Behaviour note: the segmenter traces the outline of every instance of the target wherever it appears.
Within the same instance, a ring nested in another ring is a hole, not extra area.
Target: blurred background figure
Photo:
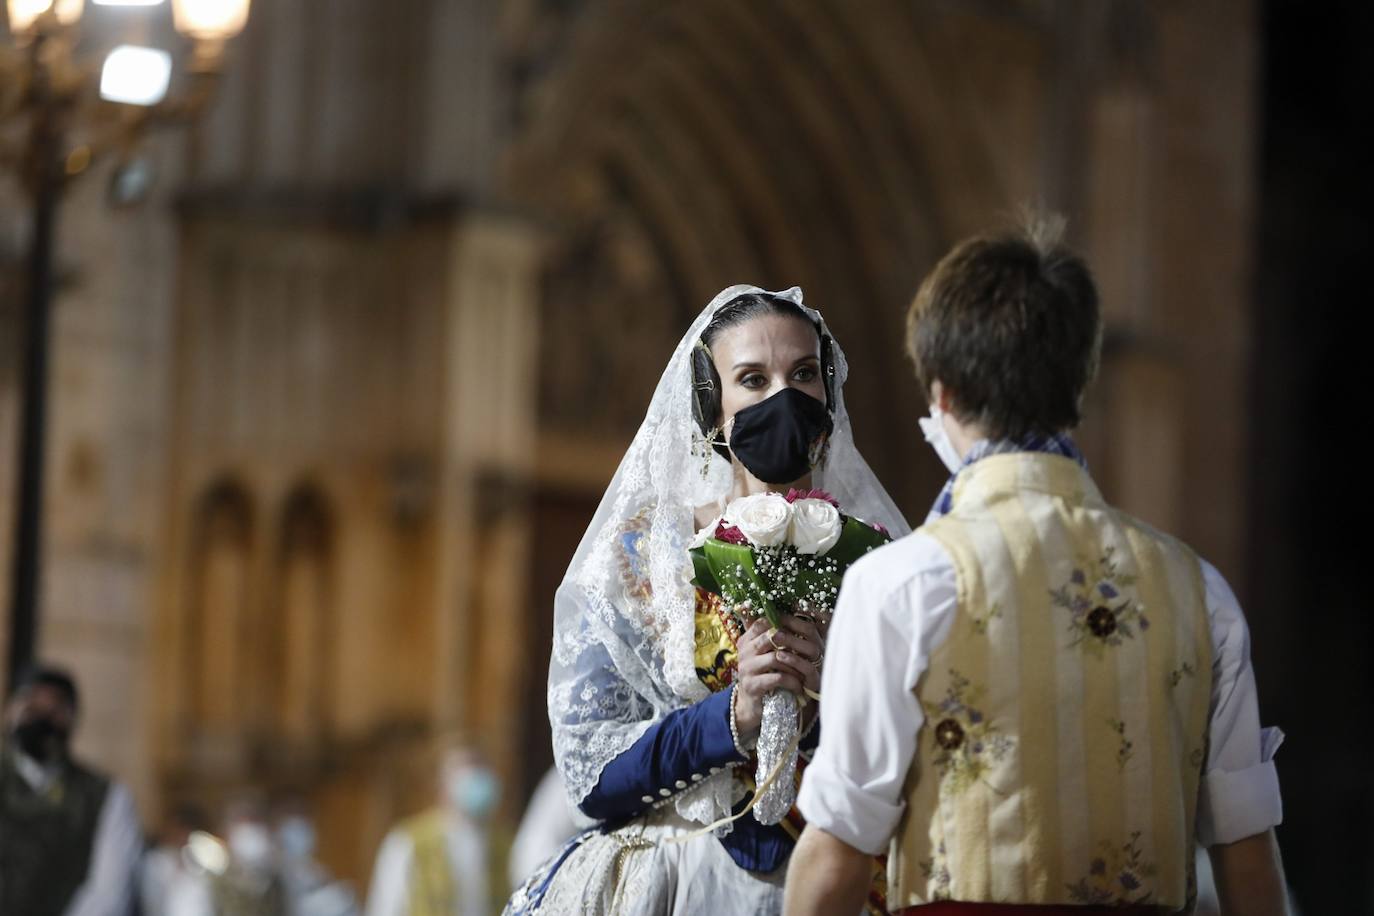
[[[61,669],[38,666],[22,676],[5,709],[3,746],[0,750],[0,914],[22,916],[124,916],[132,907],[137,863],[143,847],[142,834],[130,794],[122,784],[72,758],[70,746],[79,710],[79,693],[74,679]]]
[[[303,798],[291,797],[277,804],[275,821],[276,843],[280,856],[280,871],[285,885],[290,916],[357,916],[359,908],[355,892],[346,882],[338,881],[317,859],[317,833],[308,805]]]
[[[439,769],[439,801],[432,807],[400,823],[388,833],[379,850],[368,898],[367,916],[492,916],[500,912],[510,891],[506,865],[507,848],[489,822],[500,799],[501,783],[480,752],[466,742],[455,742],[442,752]]]
[[[511,846],[508,872],[512,887],[520,887],[542,862],[560,849],[564,843],[596,822],[582,814],[569,800],[563,779],[556,767],[551,767],[540,781],[528,803]]]
[[[226,809],[224,821],[224,839],[228,854],[226,865],[222,870],[212,867],[207,869],[208,895],[211,906],[208,916],[291,916],[286,885],[279,852],[266,805],[260,797],[252,794],[242,794],[230,802]],[[201,916],[193,913],[176,913],[172,916]]]
[[[140,916],[178,916],[176,901],[195,891],[188,887],[202,880],[202,875],[186,855],[186,849],[191,836],[198,831],[207,831],[210,819],[203,809],[193,803],[180,803],[173,806],[166,817],[164,825],[145,854],[140,865],[139,884]]]

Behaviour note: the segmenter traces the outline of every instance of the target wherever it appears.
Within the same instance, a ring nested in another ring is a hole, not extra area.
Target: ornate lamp
[[[168,98],[174,59],[166,50],[128,45],[113,48],[99,66],[76,58],[76,39],[85,5],[84,0],[6,0],[11,47],[0,44],[0,171],[13,172],[32,204],[32,223],[27,260],[23,340],[23,402],[18,439],[20,448],[14,525],[8,677],[11,682],[32,662],[39,621],[37,602],[41,564],[43,467],[55,214],[63,189],[103,156],[114,153],[126,158],[142,136],[156,126],[185,122],[197,115],[212,96],[228,42],[246,26],[251,0],[173,0],[173,21],[178,31],[194,42],[185,70],[191,78],[183,95]],[[94,0],[105,6],[153,6],[163,0]],[[18,143],[4,145],[10,135],[19,135]],[[81,141],[69,146],[71,136],[81,136]]]

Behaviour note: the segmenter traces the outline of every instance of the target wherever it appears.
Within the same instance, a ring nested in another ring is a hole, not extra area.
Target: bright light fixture
[[[234,37],[244,28],[248,17],[250,0],[173,0],[174,23],[178,31],[198,40],[225,41]]]
[[[93,0],[94,4],[105,6],[154,6],[162,4],[165,0]]]
[[[27,31],[40,16],[52,9],[61,25],[71,25],[81,18],[84,0],[8,0],[9,28],[12,33],[21,33]]]
[[[40,15],[44,13],[50,8],[52,0],[8,0],[9,29],[15,33],[26,31]]]
[[[164,50],[128,45],[121,45],[112,50],[106,58],[101,72],[100,97],[113,102],[145,106],[154,105],[165,97],[170,80],[172,65],[171,55]]]
[[[59,22],[64,25],[70,25],[80,20],[83,10],[84,0],[55,0],[53,6]]]

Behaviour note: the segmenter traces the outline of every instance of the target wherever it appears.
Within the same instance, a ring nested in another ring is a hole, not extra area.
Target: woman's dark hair
[[[1019,440],[1030,434],[1049,435],[1078,426],[1083,394],[1096,372],[1100,350],[1101,324],[1097,291],[1086,263],[1061,243],[1062,220],[1036,223],[1021,231],[973,238],[962,243],[942,259],[921,286],[907,315],[907,347],[924,393],[929,395],[934,380],[950,391],[956,418],[978,424],[989,438]]]
[[[791,300],[763,293],[745,293],[729,301],[716,310],[703,332],[692,356],[693,390],[693,412],[703,435],[708,436],[721,425],[722,404],[721,397],[721,383],[710,348],[722,331],[764,315],[781,315],[802,320],[815,329],[820,341],[820,362],[828,409],[834,411],[834,366],[831,340],[803,309]],[[716,449],[728,454],[718,443]]]

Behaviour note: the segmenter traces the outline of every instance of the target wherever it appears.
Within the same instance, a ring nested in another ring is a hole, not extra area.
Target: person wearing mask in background
[[[281,872],[279,853],[265,804],[256,795],[244,794],[233,801],[226,807],[224,836],[228,854],[227,867],[220,871],[210,870],[208,886],[212,913],[216,916],[290,916],[285,885]]]
[[[440,764],[441,802],[429,809],[400,823],[388,833],[378,852],[365,916],[487,916],[497,913],[509,892],[502,844],[493,841],[490,820],[500,798],[500,782],[483,757],[471,744],[456,742],[443,753]]]
[[[155,845],[146,852],[140,866],[139,878],[140,916],[182,916],[174,902],[183,894],[188,892],[187,886],[201,880],[201,875],[185,854],[185,849],[192,834],[207,829],[209,818],[198,805],[183,803],[172,807]]]
[[[24,674],[5,708],[3,745],[0,749],[0,914],[32,916],[124,916],[131,910],[143,837],[130,792],[122,784],[72,758],[70,745],[80,706],[77,685],[69,673],[53,667],[38,667]]]
[[[286,891],[290,916],[357,916],[359,909],[355,894],[348,883],[336,880],[323,865],[316,860],[316,829],[303,800],[292,798],[277,805],[275,826],[276,844],[280,854],[280,870]]]

